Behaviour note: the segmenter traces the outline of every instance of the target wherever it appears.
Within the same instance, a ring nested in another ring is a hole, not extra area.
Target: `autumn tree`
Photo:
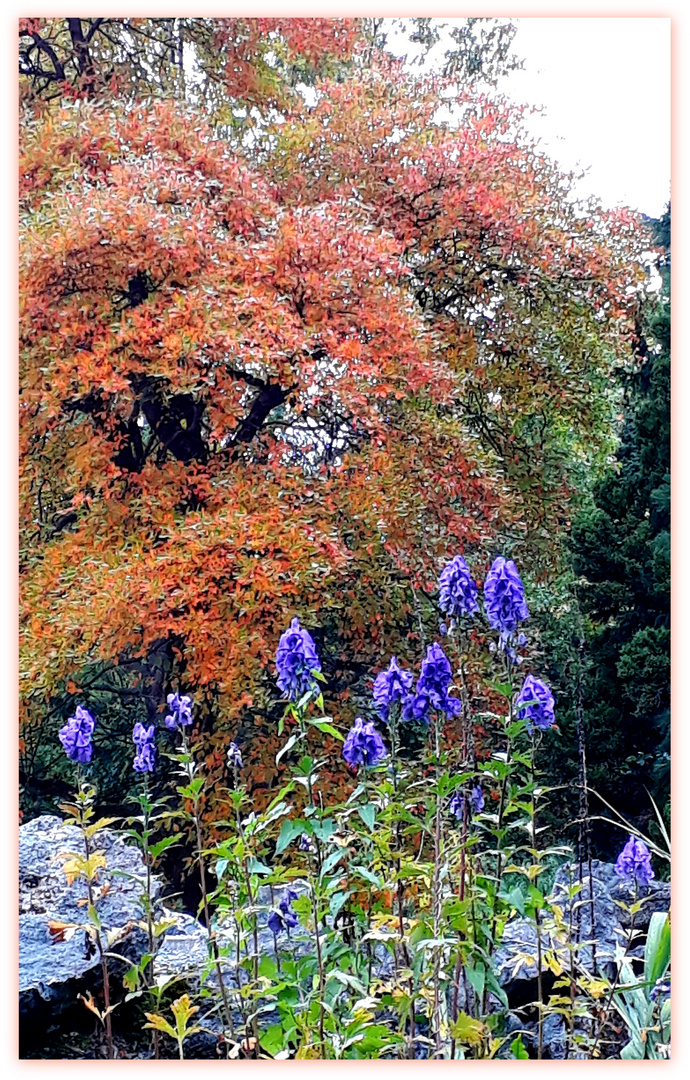
[[[629,294],[638,229],[630,215],[580,211],[568,200],[567,181],[519,132],[519,113],[441,78],[417,78],[368,45],[364,64],[355,32],[335,20],[265,22],[221,20],[195,28],[216,37],[215,75],[246,120],[241,133],[191,104],[82,93],[24,114],[20,168],[21,214],[22,659],[25,771],[37,762],[42,717],[60,718],[75,698],[97,692],[119,696],[133,713],[155,719],[167,685],[195,693],[212,774],[223,773],[225,745],[242,730],[257,785],[271,782],[279,705],[270,666],[279,634],[296,612],[316,638],[330,688],[346,713],[366,709],[372,671],[392,651],[414,660],[420,637],[434,629],[433,593],[439,567],[448,556],[464,550],[479,579],[499,544],[542,574],[553,560],[553,539],[566,522],[578,470],[596,458],[612,408],[604,389],[613,357],[627,349],[633,331]],[[282,48],[310,65],[317,101],[309,106],[274,57]],[[66,57],[62,68],[79,72],[75,41],[56,26]],[[114,37],[129,43],[134,28],[120,19]],[[450,121],[437,119],[441,100],[453,105]],[[29,20],[23,36],[49,33]],[[339,42],[340,64],[328,74]]]

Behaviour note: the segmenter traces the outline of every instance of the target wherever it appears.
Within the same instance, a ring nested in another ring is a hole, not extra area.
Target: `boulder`
[[[590,878],[587,864],[583,864],[582,887],[574,902],[578,905],[573,912],[573,924],[580,920],[579,941],[586,942],[594,938],[596,961],[612,972],[617,946],[627,942],[630,916],[622,905],[630,906],[635,898],[635,889],[616,874],[614,864],[592,859],[592,889],[594,913],[593,925],[590,902]],[[637,891],[637,899],[643,901],[642,907],[635,917],[635,929],[646,933],[653,912],[670,910],[670,883],[653,881],[647,886],[640,886]],[[579,884],[579,863],[565,863],[557,872],[550,899],[562,908],[567,922],[570,908],[568,893],[569,886]],[[584,943],[579,952],[580,961],[589,969],[593,967],[592,947]]]
[[[75,825],[65,824],[57,816],[44,815],[21,825],[19,832],[19,1008],[21,1023],[43,1022],[74,1003],[79,993],[86,994],[101,982],[100,961],[83,930],[60,932],[57,926],[51,934],[49,923],[84,924],[87,920],[86,904],[88,900],[86,884],[78,879],[69,885],[63,869],[70,852],[85,855],[82,833]],[[142,915],[141,897],[145,879],[145,868],[139,849],[107,828],[94,837],[94,849],[104,852],[107,864],[98,877],[98,890],[106,886],[105,893],[96,905],[104,932],[119,929],[123,934],[112,948],[130,960],[139,959],[146,946],[146,936],[138,925]]]
[[[580,938],[579,959],[586,969],[593,970],[593,951],[589,941],[594,937],[597,968],[610,978],[615,977],[616,948],[627,947],[636,971],[641,967],[646,932],[653,912],[669,910],[670,886],[664,882],[654,882],[638,890],[638,898],[645,901],[635,919],[635,930],[640,932],[629,946],[630,916],[622,905],[633,903],[636,891],[617,876],[614,864],[592,860],[593,921],[589,900],[590,879],[587,867],[584,868],[582,889],[574,901],[580,907],[573,907],[573,926],[579,910]],[[531,1055],[537,1049],[534,1009],[528,1009],[538,998],[536,929],[532,920],[515,918],[506,923],[501,941],[493,956],[494,972],[507,997],[510,1009],[508,1032],[523,1030],[523,1042]],[[567,924],[570,910],[569,886],[579,881],[577,864],[566,864],[558,870],[549,900],[560,906]],[[543,1035],[545,1056],[556,1058],[565,1055],[565,1028],[561,1017],[555,1014],[545,1019]],[[546,930],[542,930],[542,955],[548,950],[555,950],[562,966],[567,970],[569,954],[554,942]],[[556,977],[542,962],[542,989],[547,1003]],[[501,1008],[493,994],[490,998],[493,1008]]]

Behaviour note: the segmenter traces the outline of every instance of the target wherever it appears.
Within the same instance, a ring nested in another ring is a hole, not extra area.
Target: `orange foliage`
[[[258,736],[247,755],[257,783],[271,783],[278,741],[272,660],[279,635],[296,613],[308,628],[323,628],[325,675],[343,692],[394,651],[418,659],[419,594],[432,592],[442,561],[459,550],[474,554],[476,571],[493,555],[492,540],[508,523],[527,542],[541,521],[528,498],[537,487],[560,505],[567,499],[567,478],[549,476],[545,449],[523,448],[520,421],[549,401],[576,437],[588,435],[596,419],[582,379],[598,377],[628,331],[627,292],[636,225],[622,216],[580,218],[566,206],[556,172],[510,135],[517,118],[500,107],[465,100],[465,120],[457,130],[433,124],[440,86],[429,81],[410,88],[398,65],[379,63],[343,83],[323,81],[315,108],[293,104],[269,154],[234,148],[191,110],[170,102],[134,107],[77,103],[25,124],[21,157],[21,306],[22,692],[26,701],[45,701],[93,660],[147,653],[157,642],[168,641],[186,687],[205,699],[214,719],[205,750],[214,776],[224,769],[223,751],[241,718],[250,717]],[[353,52],[356,32],[346,21],[264,20],[218,22],[218,45],[228,51],[226,76],[241,79],[244,101],[252,98],[249,68],[277,30],[285,47],[304,55]],[[345,694],[343,716],[359,709]],[[326,783],[347,783],[344,772]]]

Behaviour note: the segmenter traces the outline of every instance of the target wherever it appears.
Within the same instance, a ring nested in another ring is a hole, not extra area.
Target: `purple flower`
[[[554,709],[554,699],[550,688],[543,682],[530,674],[525,679],[521,690],[515,704],[517,718],[527,720],[527,730],[531,732],[535,728],[546,730],[555,723]]]
[[[458,617],[463,614],[473,616],[478,609],[477,595],[478,591],[467,564],[462,556],[457,555],[452,560],[442,571],[439,578],[439,608],[451,617]]]
[[[314,851],[314,846],[310,836],[306,833],[303,833],[300,838],[299,845],[299,850],[310,853]]]
[[[133,764],[134,770],[140,772],[154,772],[156,753],[155,746],[155,728],[153,724],[147,728],[138,722],[133,729],[133,740],[136,746],[136,753]]]
[[[382,719],[388,723],[390,707],[396,702],[402,701],[408,694],[412,686],[414,674],[401,668],[398,663],[396,657],[392,657],[388,668],[377,675],[373,687],[373,698]]]
[[[67,755],[70,759],[79,763],[87,763],[91,761],[93,747],[91,740],[95,725],[95,721],[87,709],[81,706],[77,706],[75,715],[69,719],[59,732],[59,738]]]
[[[366,722],[359,716],[355,721],[355,725],[348,734],[343,747],[343,757],[350,766],[364,765],[369,766],[375,765],[385,757],[387,752],[381,736],[376,730],[372,721]]]
[[[299,619],[294,617],[289,629],[284,632],[279,641],[275,661],[278,674],[277,685],[290,701],[295,701],[317,685],[312,673],[315,670],[321,672],[321,666],[312,637],[299,623]]]
[[[529,613],[524,594],[524,587],[514,562],[499,556],[494,561],[487,575],[484,585],[484,593],[486,613],[491,626],[507,636],[516,630],[518,622],[529,618]]]
[[[227,752],[227,757],[228,765],[234,770],[238,770],[242,768],[243,764],[241,752],[239,748],[235,742],[232,742],[229,746]]]
[[[618,876],[631,883],[635,882],[639,885],[647,886],[654,877],[654,872],[651,865],[651,854],[643,841],[635,838],[631,835],[628,841],[620,853],[615,865],[615,870]]]
[[[428,647],[426,656],[422,662],[420,676],[417,682],[416,691],[418,697],[426,698],[435,709],[443,712],[450,716],[457,716],[461,710],[461,704],[458,699],[449,697],[448,692],[452,678],[452,669],[447,657],[438,643],[434,643]]]
[[[428,723],[429,719],[428,714],[430,705],[429,698],[412,693],[403,700],[401,716],[402,720],[407,722],[414,721],[422,721]]]
[[[165,723],[167,728],[172,731],[176,730],[180,727],[193,724],[192,709],[192,700],[190,696],[181,696],[177,693],[167,695],[167,700],[168,708],[172,711],[165,718]]]
[[[469,800],[472,813],[479,813],[484,809],[485,802],[481,786],[477,785],[471,791]],[[449,807],[450,811],[458,820],[462,820],[464,813],[464,797],[461,791],[457,790],[451,799]]]
[[[290,887],[288,887],[279,901],[278,910],[272,911],[268,918],[268,925],[272,932],[277,936],[282,930],[293,928],[298,925],[298,919],[291,907],[292,901],[298,898],[298,894]]]

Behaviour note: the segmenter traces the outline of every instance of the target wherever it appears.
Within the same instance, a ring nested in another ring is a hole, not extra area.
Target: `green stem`
[[[149,990],[155,982],[155,938],[153,930],[153,925],[151,891],[151,862],[148,843],[150,814],[149,789],[149,783],[148,772],[144,772],[143,777],[144,781],[143,822],[142,848],[146,872],[146,903],[147,925],[149,952],[151,959],[144,975],[144,982]],[[158,1061],[160,1057],[159,1048],[159,1033],[155,1028],[152,1033],[153,1037],[154,1059]]]
[[[613,997],[618,986],[620,975],[620,969],[624,960],[625,960],[632,944],[634,933],[635,915],[631,913],[631,921],[625,949],[619,965],[618,965],[615,978],[602,1013],[602,1017],[592,1049],[591,1054],[592,1058],[594,1058],[607,1018]],[[634,887],[633,908],[637,902],[638,894],[638,883],[635,877]]]
[[[95,937],[101,965],[104,995],[104,1022],[109,1059],[114,1059],[114,1053],[110,1007],[110,995],[109,976],[105,951],[103,947],[100,930],[95,926]],[[80,819],[84,841],[86,860],[90,861],[91,851],[88,837],[82,815]],[[95,908],[91,875],[87,873],[86,880],[90,909],[95,911]]]
[[[206,884],[202,838],[199,814],[199,794],[193,798],[193,810],[192,817],[195,825],[196,845],[196,852],[199,864],[202,896],[202,902],[211,951],[221,993],[227,1029],[234,1039],[232,1016],[222,972],[220,960],[220,953],[213,928]],[[180,728],[184,754],[189,757],[189,750],[184,730]],[[193,768],[192,761],[187,761],[186,767],[190,785],[193,779]]]
[[[441,810],[442,802],[439,795],[440,767],[439,713],[435,710],[433,729],[434,738],[435,780],[435,795],[434,858],[433,893],[432,899],[433,907],[433,928],[434,938],[437,943],[440,932],[441,906],[441,888],[440,884],[441,864]],[[441,954],[439,944],[434,945],[433,979],[434,999],[434,1029],[436,1058],[440,1058],[442,1053],[441,1034],[440,987],[440,972]]]
[[[537,941],[537,975],[539,1010],[538,1027],[538,1060],[542,1060],[543,1052],[543,1009],[544,1005],[542,975],[542,949],[540,908],[535,905],[535,921]],[[534,858],[537,863],[541,862],[537,852],[536,831],[535,779],[535,768],[536,742],[534,733],[532,733],[531,777],[532,793],[530,804],[531,830]]]

